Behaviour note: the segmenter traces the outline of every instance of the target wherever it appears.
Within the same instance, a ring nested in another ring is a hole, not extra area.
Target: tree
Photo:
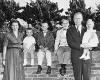
[[[88,18],[93,18],[94,16],[95,15],[91,13],[91,8],[90,6],[87,10],[85,7],[85,3],[84,0],[70,0],[70,9],[69,7],[68,12],[65,13],[68,14],[69,14],[71,18],[71,22],[73,25],[73,19],[74,13],[78,12],[82,12],[84,18],[84,22],[82,23],[85,23]]]

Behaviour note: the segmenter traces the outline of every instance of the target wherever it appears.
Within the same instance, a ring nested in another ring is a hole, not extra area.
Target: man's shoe
[[[38,67],[36,74],[41,74],[42,68],[39,64]]]
[[[51,66],[48,66],[46,74],[51,74]]]

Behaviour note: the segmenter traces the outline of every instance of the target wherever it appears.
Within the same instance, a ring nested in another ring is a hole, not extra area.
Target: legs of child
[[[31,57],[31,66],[35,65],[34,64],[34,59],[35,58]],[[33,55],[32,54],[32,56],[33,56]]]
[[[85,60],[90,59],[90,54],[89,49],[84,49],[82,56],[81,55],[80,59],[84,59]]]
[[[85,60],[91,59],[90,58],[90,52],[88,48],[87,53],[84,59]]]
[[[27,51],[26,50],[22,51],[24,52],[24,61],[23,66],[26,66],[27,64]]]
[[[30,52],[31,56],[31,66],[35,65],[34,64],[34,50],[33,48]]]
[[[84,49],[83,52],[82,57],[81,55],[80,59],[84,59],[85,58],[87,53],[87,49]]]

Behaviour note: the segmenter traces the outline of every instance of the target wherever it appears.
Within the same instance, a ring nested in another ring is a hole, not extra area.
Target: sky
[[[59,3],[58,4],[58,8],[61,9],[63,8],[64,10],[62,13],[62,15],[65,15],[65,10],[66,12],[69,7],[69,1],[71,0],[51,0],[50,1]],[[100,5],[100,0],[85,0],[86,8],[92,7],[93,9],[97,9],[97,7],[96,7],[99,3]],[[26,2],[30,2],[31,0],[15,0],[16,2],[20,4],[20,6],[25,6],[26,4]],[[37,0],[32,0],[34,1],[35,1]]]

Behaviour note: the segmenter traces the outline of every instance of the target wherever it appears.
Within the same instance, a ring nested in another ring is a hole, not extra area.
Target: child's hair
[[[33,32],[32,28],[26,28],[24,38],[27,36],[26,33],[29,29],[30,30]]]
[[[32,30],[32,28],[26,28],[26,32],[28,30]]]
[[[93,27],[94,25],[94,21],[93,20],[89,18],[86,23],[86,26],[89,21],[93,23]]]

